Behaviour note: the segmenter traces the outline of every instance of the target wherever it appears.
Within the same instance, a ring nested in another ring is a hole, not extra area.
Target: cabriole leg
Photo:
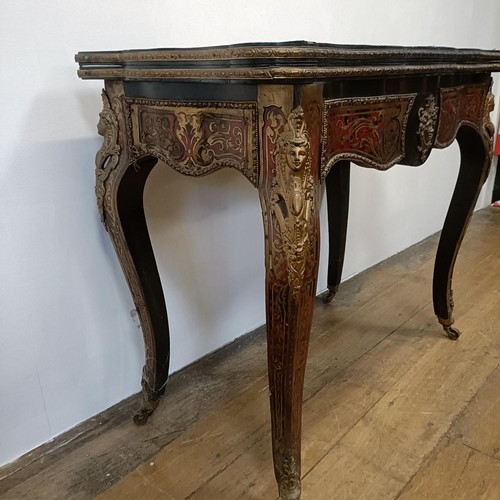
[[[144,185],[151,170],[157,161],[153,158],[145,158],[131,165],[127,152],[123,105],[123,90],[121,82],[107,82],[103,98],[104,107],[100,117],[98,128],[99,133],[104,136],[104,142],[96,157],[96,191],[98,206],[102,220],[110,236],[129,287],[139,316],[145,343],[145,364],[143,370],[142,381],[144,404],[134,418],[135,423],[139,425],[144,424],[157,406],[159,398],[164,392],[168,375],[169,361],[169,332],[165,301],[144,215],[143,202]]]
[[[458,132],[457,137],[461,154],[461,163],[457,181],[440,239],[436,257],[433,282],[433,299],[435,313],[449,338],[455,340],[459,337],[460,331],[452,326],[454,322],[453,311],[452,275],[455,262],[459,249],[482,186],[486,179],[491,163],[492,130],[486,119],[489,115],[490,108],[486,105],[485,125],[480,133],[470,126],[463,125]]]
[[[318,162],[321,98],[321,86],[304,86],[299,104],[293,102],[294,90],[292,86],[259,86],[262,175],[259,189],[264,221],[266,249],[266,299],[269,378],[274,468],[281,499],[296,500],[300,498],[301,423],[303,388],[305,369],[315,296],[318,266],[319,225],[318,212]]]
[[[165,300],[145,219],[143,204],[143,193],[146,180],[156,162],[155,158],[146,158],[127,169],[120,182],[117,195],[118,212],[126,245],[132,261],[127,260],[125,265],[130,267],[125,271],[139,316],[144,337],[145,347],[145,364],[143,370],[142,382],[144,403],[134,418],[134,422],[139,425],[145,424],[158,405],[158,400],[164,392],[168,375],[170,350],[168,321]]]

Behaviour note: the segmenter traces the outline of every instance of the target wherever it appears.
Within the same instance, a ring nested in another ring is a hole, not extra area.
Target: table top
[[[271,80],[300,79],[304,80],[333,77],[340,78],[399,75],[404,74],[425,74],[465,72],[500,72],[500,51],[493,50],[463,49],[444,47],[417,47],[350,45],[339,45],[300,41],[279,43],[254,43],[196,48],[171,48],[93,52],[79,52],[74,59],[81,65],[77,75],[84,79],[118,79],[123,80],[152,79]]]

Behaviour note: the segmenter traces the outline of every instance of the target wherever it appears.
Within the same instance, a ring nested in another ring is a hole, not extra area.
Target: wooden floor
[[[342,499],[500,499],[500,208],[478,211],[465,238],[457,264],[454,281],[456,324],[463,334],[456,343],[447,339],[435,319],[430,298],[433,259],[437,242],[436,235],[344,283],[332,305],[317,304],[306,377],[303,422],[303,500]],[[275,499],[277,491],[272,471],[264,333],[260,330],[173,376],[162,404],[145,428],[134,426],[130,418],[139,398],[133,397],[0,471],[0,498],[5,499],[139,499],[196,500]]]

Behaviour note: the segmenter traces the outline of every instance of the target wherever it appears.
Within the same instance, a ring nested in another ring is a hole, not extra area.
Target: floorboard
[[[303,500],[334,499],[500,498],[500,336],[496,330],[500,320],[500,209],[488,208],[475,214],[459,255],[454,279],[456,326],[464,332],[456,343],[446,338],[434,317],[431,301],[432,264],[438,239],[435,235],[343,283],[332,305],[317,303],[305,383],[303,423]],[[239,340],[171,377],[163,403],[145,427],[134,427],[130,418],[139,399],[135,396],[0,470],[0,499],[115,499],[220,500],[277,498],[271,459],[265,339],[262,329]]]

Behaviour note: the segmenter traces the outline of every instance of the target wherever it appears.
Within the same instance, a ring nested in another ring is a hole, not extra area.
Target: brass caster
[[[143,408],[139,409],[133,418],[134,423],[139,426],[142,426],[146,424],[149,418],[158,406],[159,402],[155,401],[156,402],[149,402],[145,403]]]
[[[338,290],[338,286],[328,289],[321,297],[322,302],[325,304],[331,303]]]
[[[449,339],[453,340],[457,340],[459,337],[461,333],[458,329],[451,326],[443,326],[445,332]]]
[[[144,409],[141,409],[134,415],[133,419],[134,423],[139,426],[142,426],[146,424],[152,412]]]

